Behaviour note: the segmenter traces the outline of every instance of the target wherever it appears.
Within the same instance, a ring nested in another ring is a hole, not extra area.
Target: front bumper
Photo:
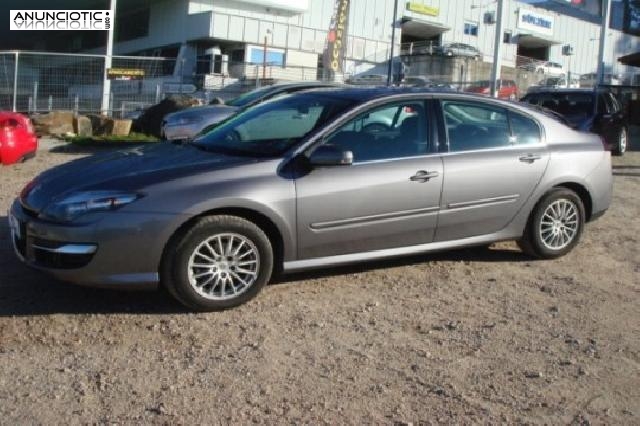
[[[88,286],[100,287],[146,289],[156,287],[159,281],[158,273],[162,252],[171,232],[171,223],[176,219],[175,215],[112,212],[89,215],[82,223],[61,224],[44,221],[25,208],[16,199],[9,212],[11,237],[16,254],[23,262],[32,267],[46,272],[60,280]]]

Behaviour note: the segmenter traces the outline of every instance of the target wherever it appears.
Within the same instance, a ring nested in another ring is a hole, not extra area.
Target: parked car
[[[470,45],[463,43],[448,43],[434,48],[434,53],[439,55],[450,56],[454,56],[471,57],[476,60],[481,59],[483,54],[476,48]]]
[[[26,186],[10,208],[9,221],[16,254],[27,264],[70,282],[116,288],[164,285],[174,297],[193,310],[226,309],[248,301],[264,287],[273,274],[489,243],[515,239],[528,254],[547,259],[564,255],[576,246],[587,222],[601,215],[609,207],[612,189],[611,159],[597,135],[578,132],[526,105],[463,94],[421,89],[368,89],[316,90],[288,95],[257,105],[226,120],[205,136],[185,145],[164,143],[81,159],[46,171]],[[364,126],[372,116],[386,115],[393,123],[384,131],[369,133]]]
[[[193,138],[205,129],[209,128],[235,113],[240,109],[254,105],[277,96],[298,91],[321,87],[334,86],[333,83],[314,81],[307,82],[282,83],[259,88],[244,94],[223,104],[192,107],[168,114],[164,118],[162,124],[162,136],[168,140],[184,140]]]
[[[593,87],[597,85],[598,79],[597,73],[591,73],[587,74],[584,74],[580,76],[579,84],[581,88],[588,88]],[[621,80],[619,75],[608,73],[603,74],[603,84],[608,85],[621,85]]]
[[[517,85],[514,80],[502,79],[498,80],[497,79],[498,98],[503,99],[515,100],[518,99],[518,90]],[[482,80],[474,83],[465,90],[466,92],[486,95],[490,95],[490,80]]]
[[[38,139],[32,124],[29,118],[21,114],[12,112],[5,112],[3,110],[0,114],[0,163],[4,165],[8,165],[23,161],[34,156],[35,156],[38,144]]]
[[[388,76],[381,74],[361,74],[349,77],[345,82],[350,85],[363,85],[370,86],[385,85],[387,81]]]
[[[617,155],[623,155],[627,150],[629,136],[626,117],[620,103],[611,92],[602,90],[596,91],[592,89],[546,89],[527,94],[522,100],[528,103],[541,106],[563,115],[573,127],[579,130],[596,133],[604,139],[608,149]]]
[[[436,88],[444,90],[450,90],[457,91],[457,87],[447,82],[432,80],[426,77],[418,76],[408,76],[410,77],[405,77],[399,85],[401,87],[431,88]]]
[[[540,80],[536,85],[530,86],[527,90],[527,92],[531,92],[535,91],[544,90],[551,88],[579,88],[579,81],[574,78],[568,79],[565,77],[551,77]]]
[[[529,71],[534,72],[538,74],[542,74],[554,76],[561,76],[565,74],[565,72],[562,65],[556,62],[548,61],[542,61],[540,62],[533,62],[525,66],[525,69]]]

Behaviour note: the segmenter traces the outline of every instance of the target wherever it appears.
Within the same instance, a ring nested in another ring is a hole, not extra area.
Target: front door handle
[[[530,164],[536,161],[536,160],[540,160],[542,158],[540,155],[532,154],[527,154],[527,155],[519,157],[519,161],[522,162],[528,163]]]
[[[439,172],[435,171],[431,172],[420,170],[415,173],[417,174],[410,177],[410,181],[419,182],[426,182],[431,179],[439,176]]]

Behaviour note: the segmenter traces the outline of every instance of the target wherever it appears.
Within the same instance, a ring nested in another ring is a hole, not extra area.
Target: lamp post
[[[498,80],[501,76],[501,71],[503,28],[503,0],[497,0],[496,21],[493,62],[491,71],[490,92],[492,97],[498,97]]]
[[[394,9],[392,27],[391,43],[388,68],[387,82],[387,86],[390,86],[391,82],[392,75],[392,71],[394,59],[395,32],[397,18],[398,0],[394,0]]]
[[[114,31],[116,23],[116,10],[117,0],[111,0],[110,5],[111,28],[108,30],[107,41],[107,46],[104,65],[103,91],[101,105],[101,113],[105,115],[109,115],[110,105],[111,82],[108,78],[107,71],[112,65]]]
[[[264,37],[263,52],[263,71],[262,75],[263,83],[266,79],[266,75],[267,55],[267,47],[268,37],[271,33],[271,29],[267,29]]]

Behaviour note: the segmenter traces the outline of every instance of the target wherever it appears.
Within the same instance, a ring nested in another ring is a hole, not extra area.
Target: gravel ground
[[[604,217],[588,226],[583,241],[570,255],[554,261],[536,261],[522,255],[512,243],[497,244],[488,249],[465,250],[291,276],[266,288],[254,302],[225,313],[187,314],[163,292],[131,293],[89,289],[63,284],[20,265],[11,252],[5,213],[19,189],[38,172],[86,153],[54,153],[44,149],[35,159],[24,164],[1,168],[0,211],[0,424],[139,423],[507,423],[640,424],[640,151],[614,160],[615,190],[613,205]]]

